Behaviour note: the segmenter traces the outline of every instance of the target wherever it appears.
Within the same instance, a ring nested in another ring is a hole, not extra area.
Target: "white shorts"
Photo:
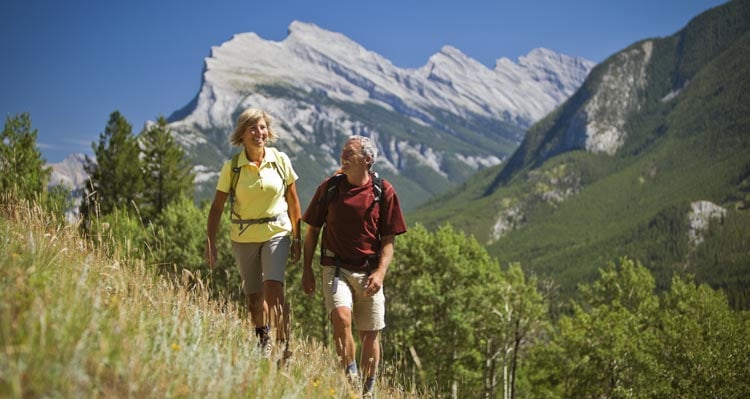
[[[355,329],[359,331],[373,331],[382,330],[385,326],[385,298],[382,287],[374,296],[366,296],[364,286],[367,280],[368,274],[364,272],[353,272],[341,267],[335,295],[332,291],[336,268],[335,266],[323,266],[322,278],[323,284],[323,294],[328,315],[336,308],[347,307],[351,310]]]

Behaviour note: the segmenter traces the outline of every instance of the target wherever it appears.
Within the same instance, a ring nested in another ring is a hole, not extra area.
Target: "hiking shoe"
[[[367,378],[363,384],[364,388],[362,394],[362,398],[365,399],[373,399],[375,398],[374,389],[375,381],[374,383],[374,378]]]
[[[273,345],[269,337],[264,338],[259,344],[261,354],[262,358],[268,359],[271,357],[273,349]]]
[[[269,332],[271,331],[268,325],[263,327],[256,327],[255,330],[256,337],[258,338],[258,347],[260,351],[262,357],[267,359],[271,357],[273,346]]]

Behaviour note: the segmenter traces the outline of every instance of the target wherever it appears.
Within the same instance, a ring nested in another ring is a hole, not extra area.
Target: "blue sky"
[[[538,46],[599,62],[640,39],[672,35],[699,13],[726,2],[722,0],[632,0],[624,1],[496,0],[431,1],[295,0],[242,1],[152,0],[113,1],[97,0],[5,0],[0,11],[0,111],[3,117],[29,111],[33,127],[38,130],[38,144],[48,162],[58,162],[74,151],[92,154],[91,145],[103,131],[110,113],[118,109],[139,133],[145,121],[168,115],[187,104],[198,92],[204,60],[212,49],[240,32],[255,32],[267,40],[282,41],[292,20],[314,23],[322,28],[344,34],[368,49],[384,56],[400,67],[419,68],[444,45],[451,45],[491,68],[497,59],[507,57],[514,61]]]

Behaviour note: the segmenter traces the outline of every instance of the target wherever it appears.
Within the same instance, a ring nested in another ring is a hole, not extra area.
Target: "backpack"
[[[235,211],[234,205],[236,196],[236,187],[239,179],[239,175],[241,170],[238,164],[239,157],[241,153],[239,152],[232,156],[231,163],[229,198],[232,223],[240,224],[240,234],[242,234],[249,225],[257,223],[265,223],[277,220],[276,216],[268,218],[243,220]],[[287,189],[286,180],[284,175],[278,164],[275,160],[272,164],[274,168],[281,178],[284,189],[284,198],[286,195]],[[277,161],[279,158],[279,152],[274,148],[267,147],[267,149],[274,152]]]
[[[337,173],[328,180],[326,186],[326,191],[324,196],[320,201],[320,206],[323,212],[323,218],[322,218],[324,225],[327,218],[328,205],[335,197],[338,193],[339,184],[346,175],[342,173]],[[379,177],[378,172],[370,172],[371,179],[374,196],[374,200],[368,209],[369,212],[376,202],[382,207],[384,202],[383,187],[383,179]]]

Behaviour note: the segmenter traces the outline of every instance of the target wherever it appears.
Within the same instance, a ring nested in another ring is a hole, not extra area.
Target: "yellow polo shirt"
[[[244,149],[240,153],[237,166],[241,169],[235,192],[234,211],[243,219],[257,219],[266,218],[278,215],[277,221],[250,225],[240,235],[240,224],[231,223],[231,239],[236,242],[264,242],[276,236],[291,235],[292,226],[287,213],[288,207],[285,197],[285,187],[296,181],[298,176],[292,167],[291,162],[287,155],[271,147],[266,147],[264,158],[259,167],[248,161]],[[216,189],[226,193],[230,192],[231,178],[231,158],[223,165]],[[226,207],[232,207],[228,199]],[[237,219],[237,215],[232,215],[232,219]]]

